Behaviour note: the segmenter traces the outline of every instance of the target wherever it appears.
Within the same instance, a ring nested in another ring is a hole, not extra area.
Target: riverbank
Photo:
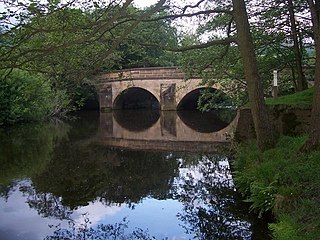
[[[251,141],[244,143],[237,147],[235,159],[233,163],[235,181],[239,190],[251,204],[251,209],[256,212],[261,216],[267,212],[272,212],[276,222],[269,224],[273,239],[282,240],[288,239],[293,240],[311,240],[320,239],[320,151],[314,151],[307,154],[299,151],[307,137],[306,135],[288,136],[283,135],[279,140],[278,144],[272,149],[262,152],[257,148],[255,142]],[[311,106],[312,94],[312,89],[292,96],[284,97],[274,100],[267,100],[273,109],[280,106],[290,108],[298,106]]]

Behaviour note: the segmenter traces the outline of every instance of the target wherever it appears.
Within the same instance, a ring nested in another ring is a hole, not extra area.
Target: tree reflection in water
[[[197,166],[192,169],[192,171],[181,175],[178,181],[179,189],[176,197],[183,202],[184,208],[182,212],[178,214],[179,219],[185,223],[183,226],[187,233],[194,233],[197,239],[251,239],[250,223],[244,220],[244,214],[236,210],[241,208],[237,203],[236,198],[236,194],[227,158],[215,155],[217,156],[203,156]]]
[[[177,216],[182,223],[181,225],[185,230],[186,234],[190,234],[196,239],[201,239],[205,240],[212,239],[252,239],[252,227],[247,213],[248,209],[241,204],[241,200],[238,198],[232,178],[227,157],[216,155],[207,156],[203,155],[181,158],[181,155],[170,154],[165,156],[173,161],[180,161],[179,176],[175,177],[174,182],[169,183],[170,189],[164,188],[166,190],[157,197],[173,198],[183,203],[183,210]],[[112,225],[110,224],[105,225],[101,224],[95,227],[90,226],[90,215],[84,215],[85,220],[83,224],[78,224],[71,220],[69,229],[57,229],[54,236],[48,237],[47,240],[58,239],[156,239],[147,232],[141,229],[137,229],[130,233],[124,232],[128,226],[128,222],[125,218],[123,222]],[[161,195],[166,192],[171,192],[165,196]]]
[[[140,202],[144,197],[152,197],[156,199],[167,199],[170,188],[171,189],[174,178],[178,173],[178,163],[173,159],[167,159],[165,153],[137,151],[132,151],[117,149],[112,149],[98,146],[90,145],[86,147],[79,145],[68,144],[68,148],[61,148],[50,163],[45,171],[32,179],[34,185],[38,192],[50,192],[57,196],[62,196],[62,205],[75,209],[97,200],[101,202],[106,206],[119,205],[124,203],[130,206]]]
[[[69,207],[65,206],[61,202],[61,197],[58,197],[50,193],[37,192],[32,185],[30,181],[21,181],[19,189],[27,198],[26,202],[30,208],[37,210],[37,213],[44,218],[52,217],[56,219],[63,220],[71,220],[70,216],[73,212]]]
[[[151,236],[147,230],[146,231],[136,227],[136,229],[130,233],[126,233],[125,231],[128,227],[128,221],[125,217],[121,222],[114,224],[99,224],[96,228],[90,227],[91,223],[87,214],[83,214],[82,216],[84,220],[83,223],[78,223],[72,220],[69,221],[69,229],[63,229],[59,226],[50,226],[56,229],[53,236],[47,236],[44,240],[86,240],[90,239],[95,240],[138,240],[138,239],[145,240],[156,240],[155,236]]]

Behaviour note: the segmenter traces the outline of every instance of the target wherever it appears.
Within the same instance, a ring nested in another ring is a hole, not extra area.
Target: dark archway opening
[[[230,122],[234,119],[236,113],[233,109],[223,108],[223,106],[230,105],[228,98],[222,91],[216,89],[210,88],[199,88],[192,91],[185,96],[180,102],[177,107],[178,113],[179,118],[189,127],[194,130],[199,132],[206,133],[216,132],[228,126]],[[202,113],[199,109],[207,110]]]
[[[209,109],[213,108],[212,109],[223,106],[230,106],[231,104],[230,100],[226,94],[222,91],[217,89],[212,88],[208,88],[202,87],[204,88],[199,88],[192,91],[187,94],[182,98],[177,107],[178,110],[197,110],[201,108]]]
[[[148,91],[144,89],[136,87],[132,87],[122,92],[115,100],[113,108],[116,109],[151,109],[155,110],[156,109],[160,109],[160,104],[156,97]]]

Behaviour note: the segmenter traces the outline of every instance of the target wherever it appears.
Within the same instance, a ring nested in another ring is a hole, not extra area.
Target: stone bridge
[[[185,74],[177,67],[153,67],[151,68],[144,68],[130,69],[103,74],[98,77],[97,89],[99,95],[100,111],[107,111],[113,109],[127,109],[148,108],[166,110],[189,109],[195,109],[197,105],[197,101],[202,89],[210,89],[210,91],[214,91],[220,87],[216,84],[210,87],[204,86],[201,79],[197,78],[193,78],[187,79]]]

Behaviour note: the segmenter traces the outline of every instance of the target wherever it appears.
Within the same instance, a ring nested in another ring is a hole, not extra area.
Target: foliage
[[[227,48],[222,46],[215,46],[210,48],[193,50],[191,51],[183,52],[179,60],[179,65],[182,65],[184,72],[186,72],[188,77],[199,77],[203,79],[203,84],[208,86],[219,85],[221,91],[222,91],[228,96],[232,103],[231,104],[239,107],[248,101],[246,90],[246,84],[243,79],[243,70],[238,49],[234,47]],[[186,36],[182,43],[186,45],[199,43],[198,41],[190,36]],[[207,98],[211,95],[207,92],[203,94],[202,98]],[[215,92],[211,96],[214,99]]]
[[[278,221],[270,226],[274,233],[274,239],[315,239],[314,237],[319,235],[320,212],[318,206],[319,206],[320,180],[319,174],[320,168],[319,157],[320,159],[320,152],[315,152],[308,154],[303,154],[298,151],[307,137],[282,137],[275,148],[262,152],[252,143],[242,146],[239,150],[233,164],[235,169],[235,180],[239,190],[247,196],[247,201],[251,203],[252,210],[257,212],[261,215],[268,211],[272,211]]]
[[[204,89],[203,92],[202,90],[198,99],[198,109],[203,112],[209,111],[212,109],[216,109],[230,107],[234,105],[231,99],[223,92],[218,90],[216,91],[210,91],[210,89]]]
[[[119,62],[112,68],[117,68],[121,69],[142,67],[177,66],[178,55],[177,53],[170,51],[163,50],[160,46],[163,46],[167,44],[174,47],[178,46],[177,32],[176,28],[172,26],[170,21],[166,20],[158,20],[160,21],[143,22],[137,26],[137,27],[128,37],[128,39],[123,41],[120,45],[117,51],[120,57]],[[164,12],[157,14],[161,16],[167,14]]]
[[[39,74],[31,74],[27,72],[18,70],[13,70],[12,72],[7,74],[3,71],[1,72],[0,87],[0,106],[1,110],[0,117],[0,125],[5,125],[19,122],[32,121],[42,119],[48,116],[51,110],[51,98],[53,94],[51,90],[50,82],[47,81],[44,77]]]
[[[267,65],[273,65],[273,69],[281,71],[284,69],[288,70],[288,78],[286,82],[290,83],[291,87],[297,91],[301,91],[307,87],[307,84],[302,67],[308,62],[310,57],[307,50],[312,45],[312,41],[310,41],[310,28],[311,24],[308,18],[307,3],[306,1],[296,1],[288,0],[286,1],[257,1],[248,3],[249,10],[256,20],[252,22],[258,55],[263,58],[262,63],[267,63],[266,66],[260,65],[262,69],[261,73],[262,77],[269,72],[264,72]]]
[[[276,224],[270,224],[270,228],[273,232],[273,235],[274,239],[281,240],[298,240],[302,239],[301,236],[298,235],[298,230],[300,226],[290,217],[285,215],[283,216],[279,216],[279,222]]]
[[[46,55],[42,54],[35,55],[31,52],[31,56],[26,55],[25,60],[21,59],[19,60],[27,62],[20,67],[34,71],[44,73],[52,83],[53,92],[55,92],[53,102],[55,103],[52,115],[65,115],[66,113],[83,107],[88,99],[96,99],[96,91],[92,86],[94,83],[93,76],[101,66],[108,68],[112,65],[115,58],[104,57],[104,53],[108,50],[107,44],[102,42],[106,39],[101,38],[99,43],[96,41],[92,42],[86,39],[87,42],[83,43],[85,39],[92,30],[86,29],[89,24],[94,20],[93,14],[86,13],[78,9],[72,9],[64,8],[63,10],[56,12],[45,17],[40,21],[36,18],[32,20],[29,24],[25,26],[26,31],[33,31],[29,29],[46,29],[46,31],[33,34],[28,41],[22,43],[20,47],[20,51],[27,51],[24,49],[50,49]],[[32,61],[28,61],[28,57],[32,57]]]

